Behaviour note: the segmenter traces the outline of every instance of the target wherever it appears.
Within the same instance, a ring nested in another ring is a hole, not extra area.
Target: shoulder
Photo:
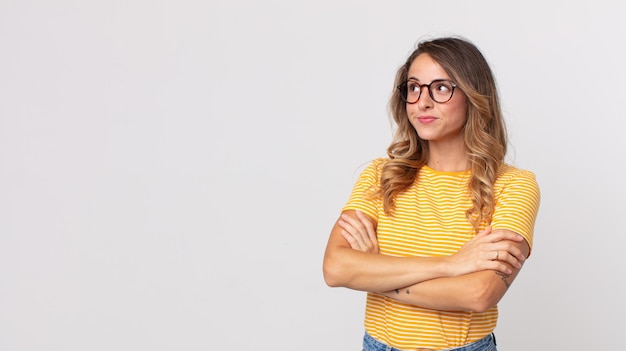
[[[381,169],[391,160],[388,158],[379,157],[371,161],[370,165],[373,167],[375,167],[377,169]]]
[[[359,174],[356,184],[356,188],[360,188],[367,189],[377,186],[379,184],[384,165],[387,163],[388,159],[380,157],[382,158],[377,158],[363,164],[358,168],[361,170],[356,172]]]
[[[504,164],[501,168],[497,180],[496,178],[495,187],[496,191],[508,188],[511,189],[513,188],[527,191],[539,195],[539,186],[537,182],[535,174],[531,171],[518,168],[508,164]]]
[[[535,174],[531,171],[514,167],[514,166],[507,164],[503,164],[500,169],[498,177],[495,183],[502,182],[507,182],[519,180],[520,181],[525,181],[536,182],[536,178]]]
[[[378,178],[382,172],[382,171],[384,167],[389,161],[389,160],[390,159],[381,157],[373,160],[366,166],[362,173],[363,174],[368,174],[376,176]]]

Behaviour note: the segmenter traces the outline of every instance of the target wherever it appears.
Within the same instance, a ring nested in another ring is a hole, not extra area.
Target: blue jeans
[[[445,350],[466,351],[497,351],[495,337],[493,334],[489,334],[489,335],[475,342],[456,348],[445,349]],[[389,346],[377,340],[372,337],[366,332],[363,341],[363,351],[402,351],[402,350]]]

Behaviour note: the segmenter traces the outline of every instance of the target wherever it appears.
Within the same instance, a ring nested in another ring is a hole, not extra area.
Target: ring
[[[496,256],[495,260],[498,260],[499,258],[499,252],[498,250]]]

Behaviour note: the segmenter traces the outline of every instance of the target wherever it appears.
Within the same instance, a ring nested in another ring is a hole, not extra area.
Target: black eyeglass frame
[[[455,83],[450,80],[446,79],[437,79],[432,81],[428,84],[420,84],[414,81],[413,81],[419,88],[419,93],[416,100],[413,102],[409,102],[407,97],[408,95],[408,87],[409,79],[396,87],[399,91],[402,99],[405,103],[410,104],[414,104],[418,102],[421,96],[422,88],[427,86],[428,93],[430,97],[434,102],[439,103],[445,103],[451,100],[454,94],[455,89],[458,87]],[[435,99],[431,90],[431,85],[435,83],[439,83],[440,82],[447,82],[451,84],[452,88],[450,95],[448,99],[444,101],[438,101]]]

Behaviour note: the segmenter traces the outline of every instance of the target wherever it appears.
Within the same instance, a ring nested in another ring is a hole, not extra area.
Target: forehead
[[[449,75],[446,72],[430,55],[426,54],[421,54],[415,58],[411,64],[408,71],[408,79],[415,79],[421,82],[429,82],[436,79],[450,79]]]

